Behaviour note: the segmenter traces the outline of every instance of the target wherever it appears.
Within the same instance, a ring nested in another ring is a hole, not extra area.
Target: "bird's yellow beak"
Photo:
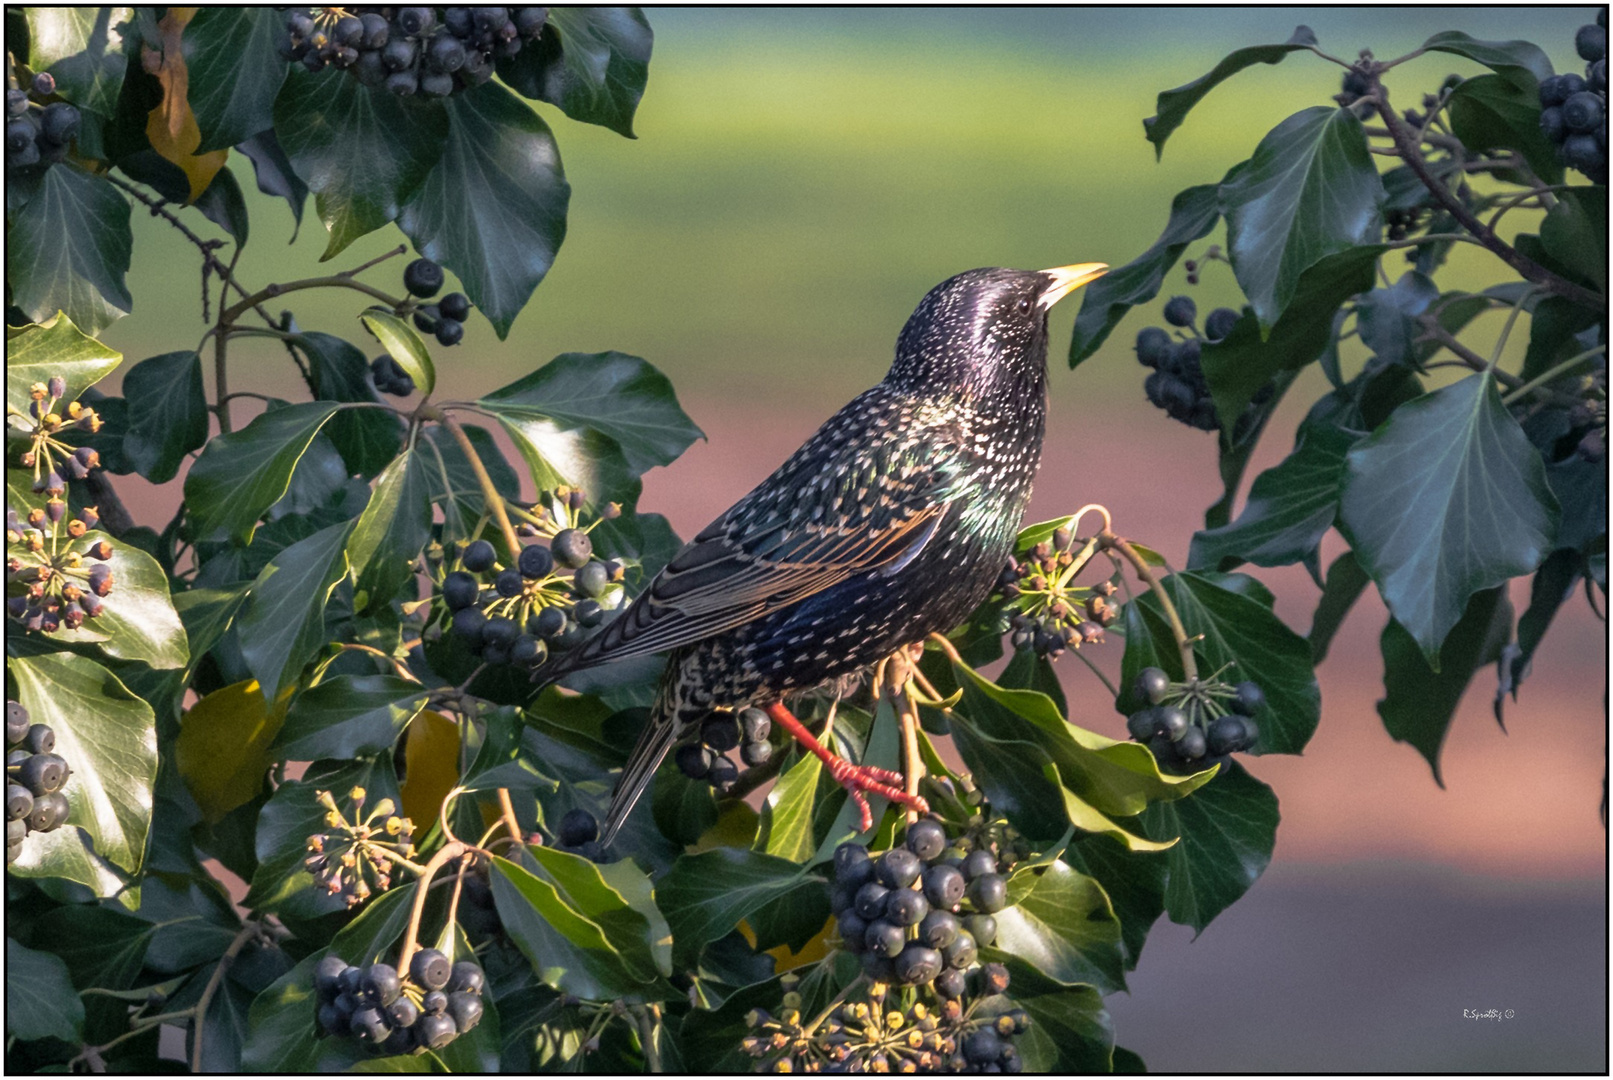
[[[1098,263],[1082,263],[1044,270],[1039,272],[1052,280],[1041,294],[1040,302],[1043,309],[1049,309],[1061,299],[1076,289],[1106,274],[1109,269],[1108,264]]]

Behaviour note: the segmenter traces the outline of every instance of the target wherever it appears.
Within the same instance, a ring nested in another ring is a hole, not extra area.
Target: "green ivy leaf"
[[[1164,910],[1164,894],[1167,875],[1167,861],[1160,853],[1132,853],[1108,836],[1077,837],[1065,850],[1061,858],[1073,867],[1097,881],[1108,897],[1120,924],[1126,970],[1136,969],[1149,931]]]
[[[275,52],[276,37],[283,31],[283,20],[277,11],[266,7],[201,7],[183,30],[182,45],[188,76],[188,102],[202,136],[196,154],[228,148],[275,126],[273,106],[290,68]]]
[[[1317,359],[1332,339],[1331,330],[1335,313],[1345,300],[1372,287],[1377,257],[1385,248],[1369,245],[1348,249],[1326,257],[1304,271],[1280,318],[1263,338],[1261,324],[1254,314],[1246,312],[1222,341],[1202,346],[1201,365],[1223,426],[1230,431],[1255,393],[1284,371],[1298,371]]]
[[[1318,42],[1308,26],[1297,26],[1287,43],[1251,46],[1234,51],[1225,57],[1206,75],[1174,89],[1161,92],[1156,100],[1156,115],[1144,120],[1146,138],[1156,146],[1156,159],[1162,156],[1164,142],[1181,124],[1190,110],[1213,89],[1228,78],[1257,63],[1272,65],[1282,61],[1290,52],[1313,48]]]
[[[369,361],[364,352],[344,339],[318,332],[305,332],[290,341],[307,356],[309,373],[315,398],[324,401],[351,403],[372,403],[379,400],[368,378]],[[332,418],[324,430],[341,455],[349,474],[371,477],[383,470],[397,455],[402,445],[403,426],[397,414],[389,409],[361,408],[343,410]]]
[[[1415,363],[1420,346],[1416,340],[1425,333],[1417,320],[1441,296],[1438,287],[1430,277],[1416,270],[1409,270],[1393,286],[1370,290],[1356,304],[1357,327],[1362,342],[1383,362],[1393,364]]]
[[[115,116],[127,65],[124,53],[126,45],[119,27],[133,19],[134,8],[81,6],[23,8],[28,27],[28,62],[34,71],[49,71],[57,81],[57,93],[66,100],[107,117]]]
[[[1521,86],[1500,75],[1482,75],[1464,81],[1449,96],[1449,114],[1452,133],[1472,151],[1517,150],[1540,179],[1549,184],[1561,183],[1564,169],[1554,147],[1541,132],[1539,123],[1540,111],[1537,89],[1532,78],[1528,78],[1528,86]]]
[[[298,696],[291,704],[274,746],[280,758],[292,760],[351,759],[389,751],[404,728],[424,707],[428,692],[418,684],[393,675],[341,675],[329,678]]]
[[[588,428],[610,436],[620,447],[634,476],[639,476],[653,467],[668,465],[704,434],[682,410],[669,379],[652,365],[640,358],[616,352],[592,354],[565,353],[514,383],[486,395],[480,403],[489,408],[496,406],[502,415],[546,418],[569,428]]]
[[[1026,1071],[1085,1075],[1111,1072],[1111,1054],[1117,1065],[1121,1050],[1113,1047],[1113,1023],[1104,1006],[1100,992],[1091,986],[1068,986],[1048,976],[1022,958],[998,949],[985,949],[982,957],[1006,964],[1010,973],[1012,1006],[1023,1007],[1033,1020],[1029,1031],[1017,1038]]]
[[[1378,704],[1378,711],[1391,737],[1412,744],[1428,762],[1438,785],[1444,786],[1439,763],[1440,749],[1453,714],[1476,669],[1497,660],[1511,635],[1513,610],[1501,587],[1474,592],[1460,620],[1445,634],[1436,665],[1430,665],[1419,644],[1396,620],[1389,620],[1379,642],[1384,661],[1385,696]]]
[[[113,592],[106,598],[101,616],[86,620],[78,630],[61,629],[54,637],[62,642],[96,643],[109,657],[139,661],[157,669],[177,669],[185,667],[190,658],[184,629],[170,597],[168,577],[156,560],[141,550],[127,543],[113,542],[113,556],[106,562],[113,574]],[[83,554],[94,544],[111,538],[95,530],[68,544],[68,550]],[[84,563],[91,566],[96,561],[84,554]]]
[[[586,858],[548,847],[534,847],[527,850],[536,863],[540,874],[556,886],[568,904],[600,925],[628,967],[640,981],[649,982],[670,975],[672,941],[669,928],[654,902],[652,880],[629,859],[598,865]]]
[[[244,428],[212,439],[187,474],[184,485],[186,505],[197,539],[208,539],[221,532],[244,543],[250,543],[258,521],[289,489],[295,468],[322,427],[340,410],[338,404],[315,401],[266,410]]]
[[[421,254],[442,263],[457,275],[469,297],[490,321],[501,340],[551,266],[565,235],[570,191],[552,133],[541,118],[498,83],[489,83],[449,98],[446,105],[450,123],[441,159],[400,213],[399,224]],[[529,44],[522,52],[528,53],[538,46]]]
[[[447,111],[440,102],[405,102],[391,94],[375,93],[344,72],[333,68],[317,74],[293,68],[274,104],[274,130],[294,170],[315,194],[317,209],[331,236],[321,261],[333,258],[358,238],[397,219],[405,202],[418,190],[439,159],[448,129]]]
[[[1560,363],[1585,351],[1585,347],[1579,340],[1579,334],[1599,325],[1603,314],[1582,307],[1563,297],[1546,296],[1540,298],[1530,315],[1530,340],[1519,376],[1527,381],[1544,374]]]
[[[1285,460],[1255,477],[1243,510],[1235,521],[1220,528],[1195,532],[1188,557],[1189,569],[1228,570],[1245,561],[1268,568],[1302,562],[1314,570],[1320,541],[1335,519],[1346,454],[1357,436],[1335,426],[1301,426],[1299,443]]]
[[[7,405],[28,416],[31,401],[29,388],[36,383],[47,383],[51,377],[61,376],[66,384],[65,401],[75,401],[90,387],[106,376],[122,362],[122,354],[85,334],[64,314],[56,314],[47,321],[7,331]]]
[[[7,236],[7,263],[11,302],[33,322],[42,322],[61,310],[77,325],[95,334],[132,310],[133,302],[125,283],[133,245],[129,204],[108,180],[67,165],[46,169],[36,192],[12,218]]]
[[[1421,51],[1442,52],[1462,56],[1490,68],[1519,89],[1534,94],[1538,83],[1553,75],[1553,67],[1547,56],[1538,46],[1526,41],[1481,41],[1459,31],[1444,31],[1429,38],[1421,45]]]
[[[1505,695],[1510,693],[1515,703],[1519,687],[1530,671],[1534,654],[1560,607],[1573,597],[1583,572],[1584,558],[1578,551],[1559,549],[1549,556],[1532,579],[1529,606],[1517,622],[1516,641],[1502,653],[1498,667],[1498,684],[1494,705],[1495,718],[1504,728],[1503,709]]]
[[[600,924],[571,906],[552,882],[505,858],[494,856],[491,881],[495,904],[506,933],[531,963],[535,973],[545,983],[563,992],[599,1001],[643,990],[645,982],[633,973]]]
[[[222,229],[240,244],[246,243],[250,233],[250,218],[243,192],[231,169],[227,165],[217,172],[208,186],[193,204],[204,216]]]
[[[521,401],[509,402],[490,397],[478,402],[479,407],[498,418],[525,459],[538,490],[551,490],[563,484],[584,491],[588,505],[597,509],[614,500],[631,510],[642,488],[617,441],[598,429],[548,417]]]
[[[723,847],[678,858],[669,872],[658,881],[658,900],[672,932],[677,967],[683,968],[694,961],[706,945],[728,933],[742,920],[771,901],[789,893],[810,877],[802,867],[785,859],[753,851]]]
[[[467,536],[487,511],[482,491],[470,462],[454,437],[441,426],[433,425],[423,432],[418,445],[426,463],[426,478],[432,502],[442,504],[447,524],[447,536]],[[488,430],[473,424],[463,424],[466,434],[501,496],[516,499],[520,497],[522,483]]]
[[[361,322],[377,339],[383,347],[413,380],[422,395],[429,396],[435,385],[435,369],[427,348],[413,328],[392,313],[372,307],[361,318]]]
[[[1061,861],[1054,861],[1039,877],[1031,892],[1014,905],[998,913],[997,947],[1024,960],[1045,975],[1067,985],[1079,983],[1090,985],[1106,994],[1126,989],[1120,927],[1107,896],[1097,882]]]
[[[1072,368],[1095,353],[1131,308],[1150,301],[1157,295],[1166,275],[1189,244],[1208,234],[1219,220],[1217,185],[1201,185],[1179,192],[1172,201],[1170,217],[1163,233],[1148,250],[1124,266],[1114,269],[1085,288],[1081,309],[1075,321],[1069,356]]]
[[[271,128],[262,131],[241,142],[235,147],[251,161],[258,189],[264,194],[284,199],[292,212],[295,226],[300,227],[303,209],[309,188],[297,174]]]
[[[323,529],[285,548],[266,566],[253,583],[249,605],[237,621],[243,660],[260,684],[266,700],[275,701],[281,689],[294,681],[325,640],[325,608],[328,597],[347,572],[345,549],[352,522],[342,522]]]
[[[157,766],[156,720],[149,705],[131,692],[104,666],[71,652],[7,658],[7,673],[16,686],[17,697],[36,723],[48,724],[56,734],[56,751],[73,769],[63,789],[71,806],[66,826],[56,831],[70,835],[81,829],[99,855],[131,874],[138,872],[144,858]],[[100,875],[86,881],[82,875],[58,872],[67,869],[36,842],[54,834],[34,835],[25,840],[22,856],[9,869],[32,877],[67,876],[100,891]],[[58,860],[72,856],[58,849]]]
[[[6,1028],[8,1036],[22,1040],[53,1038],[76,1045],[81,1044],[85,1015],[83,1004],[73,986],[65,963],[53,953],[29,949],[9,937],[6,942],[5,966],[7,993]]]
[[[44,914],[33,927],[34,941],[51,943],[51,951],[64,961],[75,987],[81,990],[93,987],[116,991],[133,988],[155,928],[109,904],[65,904]],[[128,1002],[96,994],[85,1001],[85,1038],[103,1044],[116,1034],[128,1029]]]
[[[1333,107],[1313,107],[1290,116],[1265,136],[1250,159],[1228,173],[1219,190],[1221,212],[1227,221],[1228,252],[1237,281],[1251,304],[1263,330],[1273,326],[1302,288],[1301,275],[1324,258],[1378,240],[1382,225],[1381,206],[1386,196],[1361,123],[1350,110]]]
[[[395,459],[377,479],[371,498],[356,523],[348,542],[347,556],[356,591],[367,596],[366,608],[386,604],[414,579],[414,561],[431,538],[432,511],[428,465],[419,449],[410,449]]]
[[[1560,514],[1548,487],[1541,458],[1500,400],[1490,374],[1471,376],[1400,406],[1383,425],[1348,453],[1339,524],[1396,620],[1408,631],[1436,671],[1441,644],[1474,593],[1536,569],[1551,549]]]
[[[1313,663],[1319,666],[1324,660],[1333,637],[1350,609],[1372,580],[1361,567],[1353,552],[1347,550],[1339,556],[1328,570],[1322,595],[1318,602],[1308,639],[1312,650]]]
[[[1608,214],[1606,198],[1588,187],[1571,187],[1561,193],[1556,204],[1547,214],[1540,227],[1540,240],[1552,257],[1575,276],[1603,292],[1607,289],[1607,246]]]
[[[157,485],[173,479],[186,455],[206,444],[209,427],[209,414],[198,353],[188,350],[151,357],[132,366],[123,378],[123,395],[128,404],[128,425],[123,438],[123,454],[136,471]]]
[[[541,36],[512,58],[501,59],[496,66],[502,80],[523,95],[557,105],[572,119],[606,127],[631,139],[633,115],[644,91],[654,36],[640,8],[629,6],[550,7],[549,20]]]
[[[1279,817],[1277,799],[1269,787],[1252,776],[1235,759],[1222,766],[1222,774],[1185,800],[1151,805],[1142,816],[1153,837],[1180,836],[1180,842],[1164,855],[1167,862],[1166,911],[1172,921],[1201,931],[1223,910],[1242,896],[1270,863]]]

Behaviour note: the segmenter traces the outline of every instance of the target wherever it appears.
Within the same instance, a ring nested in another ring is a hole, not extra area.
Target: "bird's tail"
[[[616,784],[600,838],[601,846],[608,848],[629,814],[648,786],[657,769],[677,737],[677,726],[671,712],[656,707],[641,734]]]

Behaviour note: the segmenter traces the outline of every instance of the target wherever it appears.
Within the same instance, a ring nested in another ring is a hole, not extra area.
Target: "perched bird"
[[[1107,272],[1105,264],[1087,263],[1034,272],[995,268],[971,270],[940,284],[924,297],[898,337],[894,362],[883,381],[842,408],[769,477],[685,545],[627,609],[598,635],[534,676],[545,684],[584,668],[658,651],[671,654],[649,720],[618,781],[600,841],[609,844],[669,750],[716,708],[760,707],[820,757],[859,803],[868,829],[867,790],[913,806],[923,802],[890,786],[901,779],[888,771],[849,764],[820,746],[779,700],[876,663],[894,651],[959,623],[988,595],[1011,553],[1039,462],[1046,414],[1047,312],[1058,299]]]

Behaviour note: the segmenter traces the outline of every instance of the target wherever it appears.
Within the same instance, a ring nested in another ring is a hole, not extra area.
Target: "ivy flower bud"
[[[48,395],[52,398],[60,398],[66,395],[66,386],[65,379],[60,376],[52,376],[48,381],[47,387]]]

